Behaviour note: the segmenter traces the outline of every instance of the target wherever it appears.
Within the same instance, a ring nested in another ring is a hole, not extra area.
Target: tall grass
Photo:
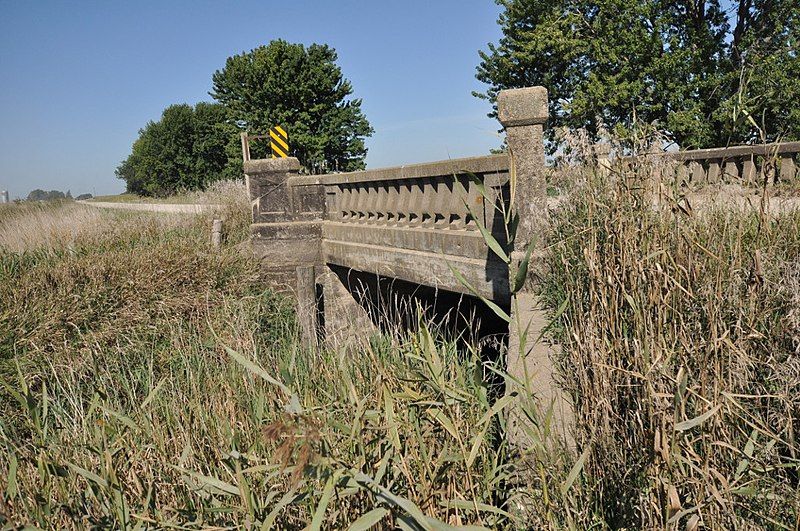
[[[565,447],[552,437],[550,413],[528,391],[470,349],[437,338],[423,322],[411,334],[377,335],[350,349],[303,349],[290,304],[261,285],[253,259],[241,249],[247,234],[246,205],[226,215],[229,238],[218,251],[209,245],[208,219],[116,214],[107,228],[78,234],[71,247],[38,245],[16,253],[0,253],[0,525],[34,525],[43,528],[353,528],[448,529],[452,526],[573,529],[601,528],[796,528],[800,511],[796,433],[800,391],[800,213],[713,208],[696,212],[670,192],[655,203],[651,168],[639,167],[604,177],[574,170],[551,217],[552,227],[534,270],[542,296],[556,312],[552,335],[561,345],[557,376],[575,401],[575,448]],[[513,403],[527,436],[527,446],[511,448],[505,442],[505,420]],[[505,377],[510,394],[499,398],[487,388],[487,371]]]
[[[78,237],[84,233],[101,231],[108,226],[107,217],[101,212],[73,202],[58,202],[27,203],[4,205],[0,212],[0,249],[18,253],[34,248],[66,248],[74,244]]]
[[[557,214],[542,276],[542,291],[552,307],[570,301],[556,328],[563,354],[559,360],[561,379],[576,403],[576,445],[587,453],[582,503],[589,513],[585,522],[597,521],[612,528],[796,528],[800,522],[797,439],[800,389],[797,323],[797,277],[800,254],[800,211],[787,211],[768,216],[756,209],[729,209],[722,205],[692,211],[680,196],[680,190],[652,181],[653,169],[644,163],[603,178],[586,174]],[[659,207],[654,207],[654,195],[664,192]]]
[[[0,512],[7,523],[52,528],[182,527],[186,528],[235,527],[258,528],[345,527],[351,524],[433,529],[449,524],[503,525],[512,518],[503,508],[502,486],[509,473],[497,420],[500,408],[491,408],[478,356],[432,338],[423,325],[419,333],[403,342],[378,337],[356,351],[303,350],[288,303],[258,284],[256,266],[233,235],[219,251],[208,245],[207,220],[164,222],[152,217],[137,215],[119,218],[114,229],[78,241],[71,251],[52,249],[0,254],[0,328],[5,331],[0,364],[3,403],[0,419]]]

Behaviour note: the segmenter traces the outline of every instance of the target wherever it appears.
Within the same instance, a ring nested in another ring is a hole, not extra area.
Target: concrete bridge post
[[[321,265],[322,218],[324,209],[324,193],[321,186],[304,186],[302,192],[288,182],[299,175],[300,165],[298,159],[290,157],[266,159],[247,160],[243,162],[252,210],[251,236],[256,257],[260,259],[262,277],[277,290],[295,297],[304,342],[309,345],[315,343],[317,325],[316,314],[317,304],[313,278],[315,267]]]
[[[521,390],[524,399],[531,393],[539,410],[543,415],[552,405],[555,431],[568,440],[572,411],[568,400],[555,381],[554,357],[558,355],[557,347],[540,338],[548,323],[548,317],[537,295],[532,273],[540,256],[547,224],[546,181],[543,134],[543,128],[548,116],[548,97],[544,86],[501,91],[497,97],[498,119],[504,127],[512,162],[512,180],[515,184],[512,196],[512,206],[520,217],[514,246],[512,250],[510,274],[514,275],[529,246],[533,245],[529,274],[521,291],[517,292],[512,302],[507,369],[510,375],[527,383],[527,389]],[[525,444],[527,437],[516,424],[515,419],[520,413],[514,412],[509,419],[509,439],[516,444]]]

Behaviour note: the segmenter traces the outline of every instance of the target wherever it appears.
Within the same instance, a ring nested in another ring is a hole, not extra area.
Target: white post
[[[222,239],[223,222],[219,219],[214,219],[212,225],[212,234],[211,236],[212,246],[216,248],[220,247]]]

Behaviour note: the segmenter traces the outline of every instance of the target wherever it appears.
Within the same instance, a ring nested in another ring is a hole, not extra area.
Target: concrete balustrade
[[[798,166],[800,162],[800,141],[756,145],[746,145],[730,147],[650,154],[643,157],[665,157],[678,162],[677,177],[682,183],[703,185],[724,183],[731,184],[741,183],[746,185],[765,182],[769,184],[794,182],[798,177]],[[634,164],[638,157],[623,157],[616,162],[623,164]],[[610,166],[607,157],[598,157],[599,166]]]
[[[508,340],[508,371],[517,378],[529,377],[533,391],[542,401],[543,410],[555,404],[557,419],[570,418],[568,403],[553,382],[552,347],[544,343],[520,344],[520,331],[529,327],[528,338],[537,338],[548,321],[529,281],[517,295],[513,310],[510,276],[514,274],[528,247],[545,230],[546,197],[543,129],[547,116],[547,91],[541,87],[502,91],[498,98],[498,114],[507,134],[509,153],[347,173],[320,175],[299,175],[300,164],[295,158],[250,160],[248,139],[242,136],[244,167],[253,212],[252,243],[265,277],[278,289],[295,296],[305,344],[315,344],[318,338],[340,344],[364,336],[377,325],[362,299],[377,289],[402,285],[403,296],[415,296],[415,285],[454,301],[470,298],[473,290],[511,314],[514,322],[510,326],[478,303]],[[512,259],[511,267],[491,251],[478,225],[485,227]],[[515,240],[509,243],[502,214],[512,208],[520,215]],[[453,271],[461,273],[469,288]]]

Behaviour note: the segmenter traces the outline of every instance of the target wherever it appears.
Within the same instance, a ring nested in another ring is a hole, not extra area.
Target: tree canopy
[[[291,155],[296,156],[309,172],[321,169],[348,171],[363,168],[366,151],[364,140],[373,131],[361,109],[361,99],[349,99],[354,91],[336,63],[337,53],[328,46],[314,44],[308,47],[277,40],[265,46],[228,58],[224,67],[213,74],[213,96],[218,103],[178,104],[167,107],[158,121],[149,123],[141,130],[129,156],[117,168],[116,175],[125,181],[129,192],[145,195],[165,196],[184,190],[202,189],[216,180],[242,177],[242,168],[239,135],[241,131],[264,134],[275,124],[288,130]],[[268,144],[264,142],[252,146],[253,157],[268,157]]]
[[[800,139],[800,4],[795,0],[736,0],[726,12],[718,0],[496,0],[503,9],[498,21],[504,36],[481,53],[476,77],[491,87],[477,96],[494,101],[500,89],[544,85],[550,93],[550,125],[583,128],[596,135],[603,126],[624,137],[637,121],[655,124],[683,148],[714,147],[757,140]]]
[[[230,120],[251,133],[265,134],[271,126],[280,125],[288,131],[291,153],[310,171],[322,166],[343,171],[362,169],[367,150],[363,140],[374,132],[362,111],[360,99],[349,99],[353,92],[351,83],[343,77],[335,50],[326,45],[313,44],[307,47],[276,39],[269,44],[229,58],[223,68],[214,73],[212,96],[225,107]]]
[[[149,123],[141,130],[129,156],[116,170],[117,176],[126,181],[128,191],[144,195],[165,196],[184,190],[200,189],[217,180],[238,177],[241,173],[241,166],[230,152],[238,145],[237,128],[226,121],[226,112],[220,104],[202,102],[193,107],[186,104],[178,104],[167,107],[158,121]]]
[[[39,189],[35,189],[30,192],[27,197],[27,201],[46,201],[69,200],[73,198],[69,189],[66,193],[56,190],[47,191]]]

